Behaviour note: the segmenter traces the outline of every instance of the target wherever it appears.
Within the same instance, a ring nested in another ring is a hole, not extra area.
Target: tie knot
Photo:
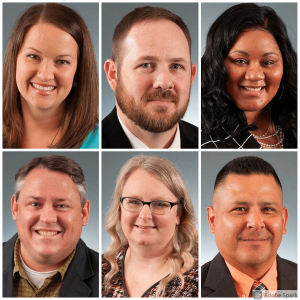
[[[252,293],[254,299],[255,298],[260,298],[262,297],[262,293],[266,290],[267,290],[267,288],[263,283],[258,281],[254,281],[254,282],[251,289],[250,295],[250,297]]]

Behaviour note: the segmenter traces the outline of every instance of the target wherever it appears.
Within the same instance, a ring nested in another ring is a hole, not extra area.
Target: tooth
[[[57,230],[56,232],[44,231],[38,231],[39,234],[43,236],[52,236],[58,234]]]
[[[44,87],[34,83],[31,84],[36,88],[36,89],[44,91],[49,91],[54,89],[56,87],[51,86],[53,87],[49,86],[50,87]]]
[[[251,91],[260,91],[262,88],[263,87],[255,88],[245,87],[246,90]]]

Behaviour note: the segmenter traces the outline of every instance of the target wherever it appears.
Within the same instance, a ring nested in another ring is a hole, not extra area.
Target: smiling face
[[[226,178],[224,183],[222,183],[216,188],[213,198],[213,208],[208,206],[208,219],[210,226],[210,232],[215,234],[216,244],[223,258],[233,266],[246,273],[247,268],[252,267],[271,266],[275,259],[277,251],[282,239],[282,235],[286,233],[286,224],[288,217],[287,209],[283,208],[282,195],[282,191],[272,175],[243,175],[229,174]]]
[[[71,91],[74,77],[76,72],[77,66],[78,47],[76,42],[71,35],[55,26],[48,23],[39,23],[30,28],[26,35],[22,46],[17,57],[16,81],[21,97],[22,108],[26,107],[30,110],[46,110],[59,108],[62,103]]]
[[[196,66],[191,64],[191,61],[188,42],[182,30],[173,22],[166,20],[157,20],[153,21],[144,21],[134,25],[122,43],[121,59],[122,61],[121,66],[118,66],[116,93],[117,104],[125,115],[134,123],[145,130],[152,132],[163,132],[172,129],[184,115],[187,109],[190,96],[191,86],[196,73]]]
[[[176,225],[180,224],[180,217],[178,214],[178,207],[177,205],[172,208],[169,213],[162,215],[152,214],[148,205],[144,205],[143,209],[139,212],[134,212],[126,211],[121,205],[121,226],[130,246],[153,246],[157,249],[168,249],[173,247],[172,243]],[[135,170],[130,176],[126,182],[123,190],[122,197],[132,197],[147,202],[158,200],[162,200],[177,203],[177,199],[165,185],[155,176],[150,174],[144,170]]]
[[[225,65],[227,70],[228,78],[226,85],[226,90],[233,100],[236,106],[245,112],[260,111],[272,100],[278,91],[283,74],[283,62],[281,52],[274,38],[269,32],[260,30],[248,30],[250,31],[241,32],[237,37],[225,61]]]
[[[82,209],[80,201],[80,196],[78,191],[70,176],[66,174],[46,169],[33,169],[26,177],[23,187],[20,192],[18,200],[13,196],[11,202],[13,219],[16,221],[18,234],[21,244],[21,254],[23,259],[27,266],[36,271],[46,271],[53,270],[61,266],[66,258],[74,249],[79,240],[83,226],[87,224],[89,216],[89,200]]]

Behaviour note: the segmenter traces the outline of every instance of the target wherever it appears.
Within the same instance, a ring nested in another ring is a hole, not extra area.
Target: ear
[[[287,232],[286,226],[289,215],[288,210],[287,208],[283,208],[283,214],[282,212],[283,216],[282,214],[283,220],[283,234],[286,234]]]
[[[197,68],[195,64],[192,64],[192,85],[195,78],[197,72]]]
[[[16,200],[15,195],[13,194],[11,199],[11,203],[12,217],[15,222],[17,218],[18,207],[18,204]]]
[[[114,91],[116,90],[117,80],[117,67],[116,62],[111,59],[107,59],[104,65],[104,69],[107,77],[108,82],[112,90]]]
[[[83,208],[82,209],[82,225],[84,226],[88,224],[89,217],[90,213],[90,201],[88,200],[86,200],[86,202]]]
[[[212,206],[208,206],[207,209],[207,217],[209,225],[209,229],[210,233],[215,234],[215,222],[216,214]]]

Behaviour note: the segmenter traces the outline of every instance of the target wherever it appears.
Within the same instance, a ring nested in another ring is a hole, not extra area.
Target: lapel
[[[278,282],[278,290],[297,290],[297,264],[294,263],[290,261],[283,259],[277,255],[277,262]]]
[[[179,120],[180,135],[181,145],[181,149],[198,149],[198,129],[197,127],[182,120],[180,122]]]
[[[132,147],[118,119],[116,107],[114,107],[114,108],[110,114],[102,120],[102,147],[103,149],[108,148],[120,148],[118,149],[125,148],[132,148]]]
[[[65,275],[61,289],[59,293],[59,297],[89,297],[92,291],[89,287],[84,281],[85,280],[95,275],[94,274],[89,257],[88,251],[86,246],[84,242],[80,239],[77,245],[76,252],[74,257]]]
[[[3,244],[3,297],[13,297],[13,278],[14,258],[14,246],[18,235],[16,233],[11,239]]]
[[[235,288],[233,280],[229,271],[225,263],[225,262],[220,253],[211,261],[211,263],[207,275],[204,286],[214,291],[207,297],[238,297]]]

